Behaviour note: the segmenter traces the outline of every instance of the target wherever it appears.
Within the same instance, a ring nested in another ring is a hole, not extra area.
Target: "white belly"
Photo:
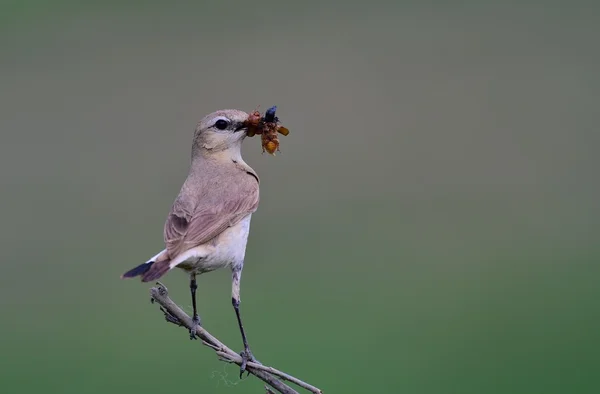
[[[173,259],[170,264],[172,269],[176,266],[190,272],[203,273],[230,266],[242,266],[244,260],[251,219],[251,215],[249,215],[234,226],[230,227],[224,231],[212,241],[208,243],[194,248],[182,253]]]

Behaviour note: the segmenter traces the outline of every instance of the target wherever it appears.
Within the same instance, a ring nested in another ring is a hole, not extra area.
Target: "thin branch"
[[[257,362],[247,362],[246,370],[269,385],[282,394],[297,394],[299,393],[278,379],[279,378],[289,381],[315,394],[322,394],[321,390],[309,384],[286,373],[280,371],[272,367],[265,366]],[[150,289],[152,299],[161,305],[161,310],[164,314],[167,321],[179,326],[185,327],[189,330],[193,327],[193,322],[191,317],[169,298],[167,288],[162,284],[157,282],[157,286]],[[215,351],[220,360],[230,363],[233,363],[241,366],[242,362],[242,357],[221,342],[201,326],[196,326],[197,336],[201,339],[203,344]]]

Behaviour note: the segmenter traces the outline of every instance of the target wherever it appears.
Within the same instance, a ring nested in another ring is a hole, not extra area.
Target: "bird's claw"
[[[251,352],[249,348],[248,348],[240,353],[240,355],[242,358],[242,362],[240,366],[240,379],[242,379],[243,373],[247,371],[247,377],[250,373],[250,372],[246,370],[247,364],[249,362],[253,362],[261,364],[254,357]]]
[[[190,340],[194,340],[197,339],[197,327],[201,325],[200,319],[198,315],[195,315],[192,320],[193,325],[191,329],[189,330],[190,336]]]

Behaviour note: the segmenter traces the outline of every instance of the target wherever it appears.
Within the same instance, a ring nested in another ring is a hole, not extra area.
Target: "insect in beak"
[[[261,141],[263,152],[267,152],[272,155],[275,155],[275,151],[279,151],[279,140],[277,134],[281,134],[285,136],[289,135],[289,130],[279,124],[279,120],[277,116],[275,116],[277,107],[273,106],[266,111],[264,117],[261,116],[260,111],[256,110],[250,114],[244,124],[247,128],[247,133],[245,134],[249,137],[259,134],[261,135]]]
[[[275,117],[277,106],[273,106],[266,111],[264,117],[265,122],[271,123],[274,122],[278,122],[278,118]]]

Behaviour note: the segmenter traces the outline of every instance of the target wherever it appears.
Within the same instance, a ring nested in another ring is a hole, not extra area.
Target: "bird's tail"
[[[152,281],[161,278],[170,268],[170,261],[167,257],[166,253],[164,250],[148,261],[135,267],[121,275],[121,279],[138,277],[141,276],[142,282]]]

